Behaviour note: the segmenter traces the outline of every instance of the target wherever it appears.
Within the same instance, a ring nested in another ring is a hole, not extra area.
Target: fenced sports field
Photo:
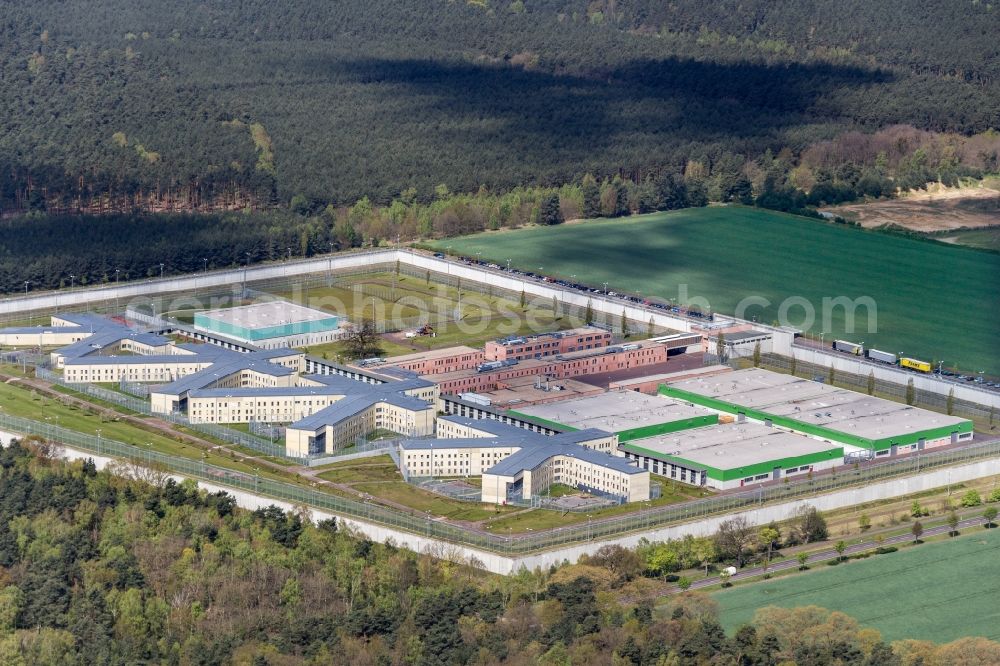
[[[523,269],[598,286],[607,280],[611,288],[682,301],[681,285],[686,285],[688,297],[705,297],[714,312],[733,313],[742,299],[755,295],[769,300],[770,306],[748,308],[745,317],[768,323],[778,320],[783,300],[796,295],[812,304],[818,318],[812,330],[819,334],[823,298],[870,296],[877,304],[877,333],[867,333],[867,310],[858,308],[854,333],[845,332],[844,308],[833,308],[826,340],[843,337],[880,349],[928,360],[939,360],[968,371],[1000,374],[1000,356],[996,355],[996,332],[1000,327],[997,295],[1000,291],[1000,254],[902,237],[773,212],[742,207],[714,207],[568,225],[481,234],[438,242],[439,250],[451,245],[452,252],[504,264],[508,258]],[[790,324],[801,325],[803,310],[799,305],[788,308]]]
[[[980,636],[1000,640],[1000,608],[995,601],[1000,589],[1000,530],[977,527],[963,528],[963,536],[830,567],[820,564],[813,565],[813,572],[734,587],[714,594],[721,607],[723,624],[728,631],[750,620],[757,608],[771,605],[790,608],[815,605],[843,612],[857,619],[861,625],[879,629],[886,640],[916,639],[946,642],[965,636]]]

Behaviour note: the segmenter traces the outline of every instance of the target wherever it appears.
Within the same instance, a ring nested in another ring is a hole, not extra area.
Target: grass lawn
[[[562,330],[575,325],[569,317],[555,318],[550,310],[533,310],[531,316],[531,322],[525,315],[512,318],[494,314],[482,317],[468,317],[459,322],[449,322],[438,327],[435,337],[423,337],[414,340],[415,349],[434,349],[458,345],[466,345],[479,348],[487,341],[511,335],[524,335]],[[519,314],[523,312],[519,307],[515,312]],[[407,350],[411,353],[416,350]]]
[[[339,356],[344,355],[344,360],[347,360],[346,351],[346,344],[343,340],[306,347],[300,348],[300,350],[308,354],[336,362]],[[383,338],[381,344],[383,352],[383,356],[394,356],[412,353],[414,350],[408,347],[392,342]]]
[[[384,428],[379,428],[365,436],[365,439],[370,442],[401,437],[400,434]]]
[[[0,384],[0,410],[6,414],[42,421],[48,418],[53,425],[93,435],[100,429],[103,437],[140,445],[153,442],[155,446],[178,446],[177,441],[124,422],[103,420],[100,416],[88,414],[85,410],[71,406],[67,407],[54,399],[39,395],[13,384]]]
[[[322,479],[337,483],[350,483],[376,481],[396,481],[401,480],[401,476],[395,464],[387,454],[381,456],[345,461],[331,464],[321,467],[324,471],[318,475]]]
[[[0,411],[6,414],[41,421],[48,417],[50,424],[91,435],[99,429],[103,438],[133,444],[137,447],[137,455],[141,458],[147,449],[146,445],[151,443],[151,450],[193,460],[201,460],[204,449],[196,445],[179,441],[163,434],[151,431],[124,421],[106,420],[100,416],[88,414],[85,410],[74,406],[66,406],[54,399],[35,394],[30,390],[14,385],[0,383]],[[251,474],[255,466],[252,461],[242,462],[235,460],[228,454],[208,453],[205,460],[209,464]],[[262,467],[259,476],[284,481],[296,480],[293,475],[274,472]]]
[[[383,337],[383,356],[394,356],[458,345],[482,346],[486,341],[510,335],[557,331],[575,326],[570,317],[557,316],[549,300],[528,301],[523,309],[518,301],[463,289],[461,300],[461,319],[455,320],[455,311],[459,304],[458,287],[434,283],[427,285],[423,279],[401,274],[393,290],[393,274],[386,273],[341,278],[339,284],[348,286],[323,287],[277,292],[277,296],[307,300],[310,306],[346,312],[356,320],[371,315],[373,298],[378,319],[406,319],[404,329],[414,325],[416,316],[425,312],[428,321],[435,329],[435,335],[402,340]],[[304,348],[308,353],[333,360],[343,353],[345,345],[342,341]]]
[[[400,480],[396,481],[357,483],[353,484],[354,488],[368,494],[404,505],[421,512],[427,512],[433,517],[445,517],[451,520],[466,521],[481,521],[494,516],[499,512],[511,511],[505,507],[496,508],[477,503],[454,500],[431,492],[422,490]]]
[[[573,487],[559,483],[555,483],[548,488],[545,493],[546,496],[556,498],[580,494],[580,491]]]
[[[710,496],[713,492],[697,487],[675,482],[667,478],[650,474],[650,482],[659,482],[662,487],[662,497],[646,502],[625,504],[582,512],[564,512],[548,509],[535,509],[521,510],[516,514],[489,521],[489,527],[498,534],[506,533],[508,528],[514,533],[546,529],[584,523],[590,518],[595,520],[608,517],[633,513],[637,515],[644,509],[674,504],[697,498]]]
[[[788,608],[815,605],[841,611],[855,618],[863,625],[878,629],[886,640],[917,639],[946,642],[965,636],[981,636],[1000,640],[1000,607],[995,603],[1000,590],[1000,529],[987,530],[975,527],[966,529],[963,536],[904,549],[899,552],[841,564],[835,567],[814,566],[812,571],[769,581],[737,586],[713,594],[721,608],[723,625],[730,634],[738,626],[750,620],[757,608],[772,605]]]
[[[136,397],[131,394],[127,392],[122,390],[120,384],[116,382],[100,382],[93,385],[104,389],[112,391],[117,393],[131,397]]]
[[[90,404],[98,406],[115,411],[123,415],[132,416],[142,416],[141,413],[113,402],[94,397],[81,391],[77,391],[66,386],[51,383],[50,388],[55,392],[81,399]]]
[[[783,300],[796,295],[809,301],[817,316],[810,331],[821,332],[824,298],[870,296],[877,305],[877,330],[870,333],[866,308],[857,308],[854,333],[845,331],[844,308],[832,308],[826,337],[865,340],[866,345],[929,360],[944,359],[960,367],[1000,374],[1000,357],[994,353],[996,329],[1000,328],[1000,309],[986,306],[995,302],[1000,272],[1000,255],[972,249],[901,237],[752,208],[731,206],[684,210],[619,219],[479,234],[435,243],[438,249],[450,244],[456,253],[500,262],[511,256],[515,264],[530,271],[544,264],[546,274],[565,277],[575,273],[579,280],[596,286],[607,280],[613,287],[676,300],[683,294],[704,298],[715,312],[733,313],[744,297],[766,297],[770,305],[748,307],[743,314],[767,322],[776,320]],[[803,324],[803,307],[790,307],[787,317],[793,325]],[[962,312],[975,314],[958,322],[955,317]]]

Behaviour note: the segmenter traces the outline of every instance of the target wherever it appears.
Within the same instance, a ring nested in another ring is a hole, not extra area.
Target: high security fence
[[[59,374],[40,366],[35,366],[36,377],[71,390],[132,411],[141,414],[163,419],[231,444],[248,448],[267,455],[302,463],[306,460],[287,455],[285,447],[268,439],[215,424],[199,423],[191,423],[184,415],[175,413],[167,414],[153,412],[147,399],[141,399],[135,396],[89,384],[68,382]]]
[[[952,399],[952,415],[984,422],[993,419],[1000,420],[1000,415],[992,414],[989,406],[956,399]],[[914,405],[940,412],[947,411],[949,399],[947,394],[940,393],[914,388]],[[874,390],[876,394],[901,402],[906,401],[907,385],[881,379],[876,377],[874,381]],[[870,375],[835,371],[834,376],[835,384],[847,387],[859,392],[867,392]],[[827,382],[830,368],[797,360],[795,360],[795,375],[812,377]],[[791,358],[774,354],[762,354],[761,359],[761,367],[791,372],[793,363]],[[745,367],[746,359],[733,360],[734,367]],[[864,372],[870,372],[870,367],[864,367]]]
[[[194,431],[237,446],[245,447],[266,455],[313,467],[339,461],[390,453],[397,440],[360,441],[348,448],[304,457],[289,456],[282,444],[284,428],[273,424],[257,423],[250,424],[250,432],[243,432],[217,424],[203,423],[192,423],[181,413],[165,414],[151,411],[148,399],[141,399],[132,395],[89,384],[68,382],[60,375],[44,367],[35,366],[36,377],[71,390],[134,412],[172,422]],[[132,390],[136,385],[130,385],[126,390]]]
[[[0,426],[12,432],[39,435],[72,447],[102,455],[122,458],[168,471],[273,498],[317,508],[429,537],[504,554],[524,554],[571,543],[611,537],[660,526],[687,522],[768,503],[785,501],[952,465],[1000,457],[1000,439],[950,450],[940,451],[845,469],[837,473],[799,482],[762,487],[753,490],[657,508],[640,508],[630,515],[588,521],[582,524],[522,535],[507,535],[482,532],[432,519],[429,515],[416,515],[376,504],[330,495],[307,486],[265,478],[154,451],[149,449],[70,430],[57,426],[0,413]]]

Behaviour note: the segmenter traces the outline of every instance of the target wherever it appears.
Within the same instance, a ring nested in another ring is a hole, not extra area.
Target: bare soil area
[[[964,229],[974,229],[1000,225],[1000,190],[984,186],[973,188],[953,188],[937,187],[925,192],[915,192],[898,199],[830,207],[823,210],[860,223],[863,227],[872,228],[893,225],[923,233]]]

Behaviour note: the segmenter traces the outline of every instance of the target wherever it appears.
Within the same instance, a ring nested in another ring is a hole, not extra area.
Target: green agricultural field
[[[948,242],[989,250],[1000,252],[1000,227],[991,227],[991,228],[960,231],[947,236]]]
[[[715,593],[714,598],[720,603],[722,625],[730,632],[751,619],[757,608],[771,605],[788,608],[815,605],[843,612],[855,618],[863,625],[878,629],[886,640],[917,639],[946,642],[965,636],[980,636],[1000,640],[1000,607],[995,603],[1000,590],[1000,529],[986,530],[976,527],[966,529],[964,536],[905,549],[899,552],[846,563],[835,567],[814,564],[813,571],[788,577],[735,587]]]
[[[858,307],[854,333],[846,331],[843,307],[831,310],[825,339],[844,337],[881,349],[929,360],[941,360],[962,370],[1000,373],[1000,356],[996,356],[996,332],[1000,326],[1000,255],[848,227],[769,211],[733,206],[698,209],[514,231],[490,232],[436,243],[439,249],[451,245],[455,252],[469,257],[481,251],[483,258],[502,264],[509,257],[515,265],[554,276],[571,276],[595,286],[607,280],[613,288],[689,302],[694,298],[704,299],[714,312],[733,313],[747,297],[764,297],[770,304],[746,307],[743,316],[770,323],[779,319],[779,307],[789,296],[807,300],[817,315],[809,330],[818,334],[822,329],[823,298],[871,296],[877,305],[877,331],[869,333],[867,310]],[[789,301],[788,322],[803,325],[803,308]]]

